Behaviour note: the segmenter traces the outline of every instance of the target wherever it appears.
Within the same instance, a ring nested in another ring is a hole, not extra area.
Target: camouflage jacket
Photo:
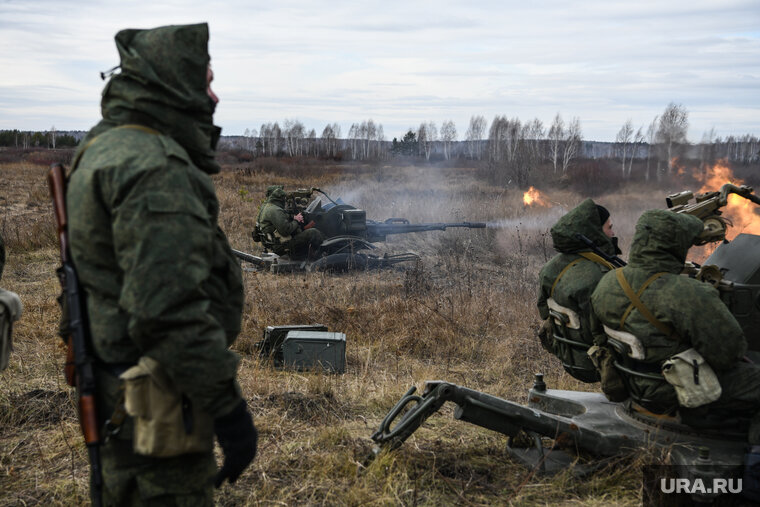
[[[218,130],[212,123],[214,104],[206,93],[208,26],[204,24],[144,30],[123,30],[115,38],[121,57],[121,73],[112,77],[102,95],[103,120],[89,132],[77,151],[66,197],[71,250],[86,296],[95,353],[105,363],[134,363],[144,354],[158,361],[187,396],[215,417],[226,414],[241,400],[235,377],[239,357],[228,349],[240,330],[243,296],[241,273],[225,236],[218,226],[219,206],[210,174],[220,170],[213,159]]]
[[[583,234],[594,242],[601,250],[610,255],[616,255],[616,247],[612,240],[604,234],[598,211],[594,202],[590,199],[586,199],[565,215],[552,227],[551,232],[554,247],[559,253],[543,266],[539,274],[539,292],[537,304],[541,319],[549,318],[548,298],[552,297],[557,303],[578,313],[581,323],[581,330],[570,329],[568,338],[592,345],[593,341],[589,320],[590,312],[590,297],[596,285],[609,268],[580,256],[580,252],[591,252],[590,248],[580,240],[576,238],[576,234]],[[566,267],[574,261],[578,261],[566,271],[555,285],[555,281]]]
[[[648,286],[640,296],[641,301],[656,319],[673,328],[681,340],[668,337],[647,320],[637,309],[633,309],[625,320],[622,330],[634,334],[645,347],[645,363],[657,366],[673,355],[693,346],[718,373],[732,366],[745,354],[747,345],[740,326],[719,296],[718,290],[703,282],[681,275],[688,250],[703,229],[703,224],[698,218],[662,210],[649,210],[640,217],[632,243],[629,264],[621,270],[632,289],[637,292],[647,279],[659,272],[665,273]],[[619,331],[621,319],[631,302],[619,283],[613,271],[603,277],[592,295],[591,301],[595,315],[594,334],[599,342],[605,341],[601,323]],[[675,393],[669,385],[635,378],[648,398],[665,402],[675,402]]]
[[[300,232],[299,223],[291,218],[289,214],[283,209],[285,204],[285,192],[281,189],[275,189],[265,203],[264,203],[260,212],[259,225],[262,233],[268,236],[270,235],[275,238],[275,242],[285,242],[292,236]]]

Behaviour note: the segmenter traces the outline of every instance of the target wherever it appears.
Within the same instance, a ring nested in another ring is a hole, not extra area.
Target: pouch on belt
[[[186,396],[182,394],[159,363],[153,359],[143,356],[136,365],[124,372],[120,377],[124,382],[125,411],[134,418],[134,453],[155,457],[171,457],[189,453],[210,452],[213,448],[213,420],[210,415],[197,409]]]
[[[673,356],[664,362],[662,366],[662,373],[666,381],[674,387],[680,407],[695,408],[710,403],[718,399],[723,392],[716,374],[707,362],[693,347]]]

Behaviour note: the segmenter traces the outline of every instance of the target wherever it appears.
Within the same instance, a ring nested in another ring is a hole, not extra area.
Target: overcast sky
[[[219,104],[215,119],[225,135],[242,134],[247,128],[259,130],[261,123],[297,119],[320,135],[326,123],[339,122],[344,137],[352,123],[370,119],[382,125],[389,140],[426,121],[454,121],[461,140],[473,115],[483,115],[489,124],[496,114],[527,121],[538,117],[547,128],[558,112],[566,122],[579,117],[585,140],[612,141],[625,120],[631,119],[636,127],[645,127],[671,103],[682,104],[689,114],[689,139],[695,143],[712,127],[718,136],[760,134],[760,2],[756,0],[673,0],[601,1],[538,0],[530,6],[523,0],[471,1],[341,1],[286,1],[228,0],[224,2],[97,0],[0,0],[0,129],[50,130],[86,130],[99,120],[100,72],[119,64],[113,38],[117,30],[207,21],[211,31],[210,49]]]

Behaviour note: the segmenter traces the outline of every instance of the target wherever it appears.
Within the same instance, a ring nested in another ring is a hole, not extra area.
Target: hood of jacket
[[[208,52],[208,24],[166,26],[153,29],[126,29],[117,33],[115,40],[121,61],[119,73],[113,75],[104,89],[101,104],[103,120],[90,132],[80,146],[85,146],[89,139],[111,128],[125,124],[145,125],[173,138],[186,150],[196,166],[208,173],[217,173],[221,169],[214,159],[216,145],[222,129],[213,125],[214,101],[207,95],[207,70],[210,59]]]
[[[284,207],[287,194],[286,193],[281,186],[275,186],[271,192],[267,200],[271,203],[276,204],[282,207]]]
[[[593,241],[596,246],[609,255],[617,255],[615,242],[604,233],[597,206],[591,198],[583,201],[557,221],[557,223],[550,230],[555,250],[562,253],[574,253],[591,250],[585,243],[575,236],[581,234]]]
[[[644,212],[637,222],[636,229],[632,242],[629,259],[629,265],[653,273],[662,271],[676,274],[682,271],[688,250],[694,243],[703,230],[703,224],[701,220],[691,215],[681,214],[666,210],[655,209]]]

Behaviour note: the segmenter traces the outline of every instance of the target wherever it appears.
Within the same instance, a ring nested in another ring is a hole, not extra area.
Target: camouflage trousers
[[[315,228],[311,228],[300,232],[294,236],[286,243],[286,250],[290,255],[291,259],[303,259],[308,257],[312,258],[318,255],[320,246],[324,240],[323,234]]]
[[[170,458],[156,458],[134,454],[132,436],[133,426],[131,418],[127,417],[119,433],[100,448],[101,454],[103,485],[103,505],[108,507],[125,506],[213,506],[213,481],[216,471],[216,463],[212,453],[188,454]],[[119,394],[119,381],[117,377],[101,368],[96,368],[96,375],[98,394],[97,398],[99,418],[102,423],[110,417],[118,400]]]
[[[722,390],[721,398],[705,407],[708,411],[713,410],[747,413],[751,418],[748,435],[748,440],[750,444],[756,445],[760,444],[760,363],[752,363],[740,362],[718,375]]]

